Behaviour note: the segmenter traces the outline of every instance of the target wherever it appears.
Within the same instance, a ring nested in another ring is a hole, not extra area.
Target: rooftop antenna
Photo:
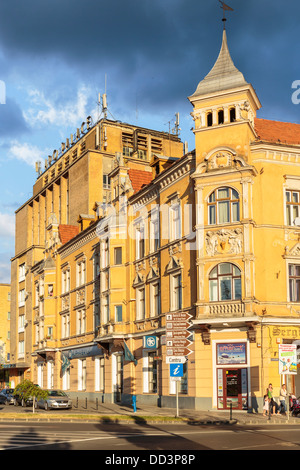
[[[224,3],[223,1],[219,0],[219,1],[221,5],[222,10],[223,8],[223,19],[222,17],[223,25],[224,25],[223,27],[225,31],[225,21],[226,23],[225,11],[234,11],[231,7]]]

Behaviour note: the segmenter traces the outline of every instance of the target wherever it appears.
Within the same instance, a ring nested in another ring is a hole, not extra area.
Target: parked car
[[[3,404],[14,404],[14,399],[13,392],[14,394],[14,389],[10,388],[5,389],[1,390],[0,395],[0,403]]]
[[[64,391],[60,390],[48,390],[48,396],[46,399],[42,399],[42,398],[37,401],[37,407],[40,408],[44,408],[45,410],[52,409],[71,409],[72,407],[72,401],[70,398]]]
[[[15,394],[14,397],[14,405],[17,406],[24,406],[22,407],[29,406],[33,406],[33,399],[34,398],[30,397],[26,400],[25,401],[22,394]]]

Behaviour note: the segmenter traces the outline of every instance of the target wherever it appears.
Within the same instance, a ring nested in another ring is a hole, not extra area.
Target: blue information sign
[[[170,377],[183,377],[183,364],[179,364],[181,363],[177,364],[170,364]]]

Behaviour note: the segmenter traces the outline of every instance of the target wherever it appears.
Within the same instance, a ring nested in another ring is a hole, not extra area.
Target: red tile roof
[[[258,136],[259,140],[270,142],[287,144],[298,145],[300,144],[300,124],[291,123],[287,122],[282,122],[255,118],[255,129]]]
[[[62,245],[63,245],[76,236],[79,232],[79,230],[78,226],[66,225],[60,224],[59,227],[59,234]]]
[[[134,192],[135,193],[139,191],[143,186],[149,184],[152,180],[153,179],[152,172],[144,171],[143,170],[129,169],[128,171],[129,177],[131,181]]]

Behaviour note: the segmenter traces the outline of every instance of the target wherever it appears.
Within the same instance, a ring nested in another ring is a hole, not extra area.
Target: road
[[[76,423],[38,423],[34,422],[26,423],[2,423],[0,425],[0,450],[102,450],[102,459],[109,458],[114,455],[122,456],[123,452],[133,451],[132,455],[136,455],[134,451],[152,451],[166,456],[166,450],[195,456],[195,464],[200,450],[300,450],[300,426],[296,425],[248,426],[194,426],[182,424],[155,425]]]

